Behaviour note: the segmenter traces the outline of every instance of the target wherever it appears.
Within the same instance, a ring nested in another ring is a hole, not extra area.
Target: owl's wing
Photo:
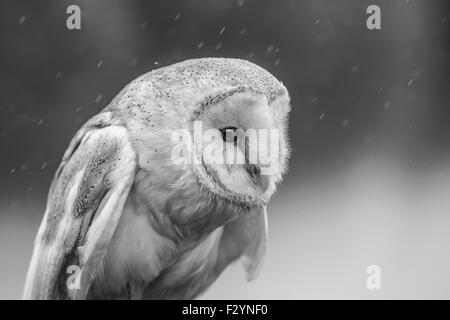
[[[246,272],[246,279],[250,281],[256,278],[262,266],[265,254],[268,233],[267,212],[266,207],[257,210],[256,214],[249,216],[243,216],[224,226],[223,234],[220,241],[219,248],[218,262],[220,271],[224,269],[228,264],[241,257],[243,258],[243,265]]]
[[[134,180],[136,161],[136,157],[128,139],[127,129],[120,126],[89,126],[81,129],[70,144],[56,173],[49,192],[45,214],[35,241],[35,245],[28,273],[23,297],[24,299],[85,298],[98,270],[117,225],[125,202]],[[73,272],[76,276],[72,277],[73,283],[67,282]]]

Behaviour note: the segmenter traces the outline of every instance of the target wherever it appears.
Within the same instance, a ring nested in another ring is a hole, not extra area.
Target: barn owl
[[[85,123],[70,142],[50,187],[45,213],[36,237],[23,295],[27,299],[193,299],[206,290],[230,263],[241,259],[248,280],[255,278],[262,265],[268,233],[266,206],[286,169],[289,150],[287,138],[287,121],[290,108],[289,94],[283,84],[263,68],[245,60],[222,58],[203,58],[189,60],[154,70],[139,77],[126,86],[103,110]],[[177,163],[172,157],[174,145],[173,132],[180,129],[192,134],[195,121],[201,121],[204,128],[220,133],[226,145],[241,153],[248,149],[247,142],[240,143],[237,136],[228,140],[228,133],[241,129],[277,129],[280,133],[277,163],[280,170],[263,175],[259,162],[238,164],[205,162],[197,148],[187,148],[197,161]]]

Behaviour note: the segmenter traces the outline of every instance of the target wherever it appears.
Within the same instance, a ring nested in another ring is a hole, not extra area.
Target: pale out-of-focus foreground
[[[35,234],[45,208],[46,194],[54,172],[70,138],[84,121],[104,107],[127,82],[149,70],[193,57],[216,56],[245,58],[266,68],[285,84],[292,96],[290,135],[293,149],[289,173],[269,206],[269,245],[265,265],[258,279],[251,283],[245,282],[239,264],[229,268],[202,298],[266,298],[270,299],[319,298],[450,298],[450,154],[449,35],[447,2],[434,0],[360,1],[347,0],[269,1],[254,0],[180,1],[55,1],[49,2],[1,1],[0,13],[0,298],[20,298]],[[70,31],[66,28],[66,9],[69,4],[78,4],[82,12],[82,30]],[[377,3],[382,11],[382,30],[371,31],[366,28],[366,7]],[[368,290],[366,269],[370,264],[381,267],[381,290]]]

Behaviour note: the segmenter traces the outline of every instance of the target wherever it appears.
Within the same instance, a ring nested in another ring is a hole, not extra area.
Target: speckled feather
[[[239,59],[206,58],[185,61],[151,71],[139,77],[132,82],[113,100],[108,109],[113,109],[131,100],[135,100],[137,95],[154,98],[156,103],[160,99],[168,99],[183,100],[182,92],[188,90],[195,96],[204,98],[195,104],[191,104],[192,108],[204,107],[217,102],[237,91],[245,91],[263,95],[267,98],[269,104],[282,95],[286,95],[287,91],[283,84],[264,69],[248,61]],[[204,95],[211,92],[218,93],[211,95]],[[227,88],[235,88],[232,90],[223,91]]]

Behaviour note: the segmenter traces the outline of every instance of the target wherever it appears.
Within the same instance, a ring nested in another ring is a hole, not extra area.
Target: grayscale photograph
[[[174,305],[173,314],[195,318],[240,315],[278,315],[276,300],[450,300],[450,37],[448,1],[431,0],[154,0],[82,0],[20,1],[5,0],[0,2],[0,300],[197,300]]]

